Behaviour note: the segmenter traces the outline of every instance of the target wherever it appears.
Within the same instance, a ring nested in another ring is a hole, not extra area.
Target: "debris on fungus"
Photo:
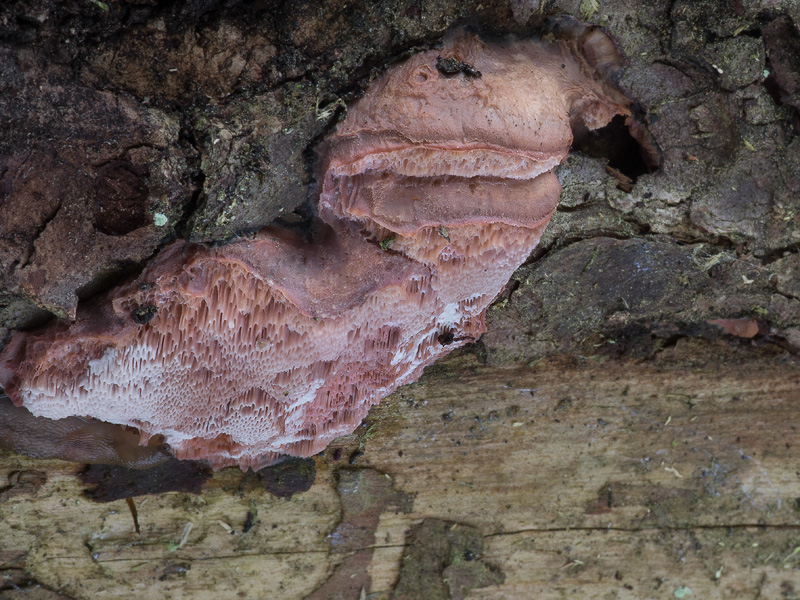
[[[631,134],[636,136],[627,100],[602,74],[613,72],[606,36],[580,37],[573,28],[553,41],[521,40],[490,43],[460,31],[450,36],[440,49],[420,53],[393,67],[373,83],[318,152],[319,217],[310,240],[278,227],[265,228],[254,237],[216,248],[178,240],[164,249],[137,279],[79,307],[75,323],[60,322],[39,331],[16,333],[0,357],[0,384],[14,401],[42,418],[63,419],[77,415],[139,429],[142,445],[160,433],[178,458],[207,459],[214,468],[233,465],[258,469],[285,455],[308,456],[320,451],[334,438],[353,431],[372,405],[397,388],[418,378],[427,364],[484,333],[484,312],[518,266],[531,254],[557,205],[560,187],[553,170],[567,155],[576,130],[597,130],[618,116],[629,121]],[[443,74],[442,56],[459,69]]]

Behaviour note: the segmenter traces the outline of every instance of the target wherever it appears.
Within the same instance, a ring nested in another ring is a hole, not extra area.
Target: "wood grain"
[[[749,598],[792,598],[800,594],[800,468],[797,458],[800,369],[787,355],[755,351],[733,352],[705,343],[682,342],[650,361],[637,363],[594,359],[546,359],[528,367],[486,368],[466,352],[433,367],[419,383],[405,387],[374,409],[356,434],[338,440],[316,459],[316,480],[309,490],[286,499],[276,498],[235,468],[220,471],[196,494],[177,492],[135,497],[141,533],[134,533],[132,517],[123,499],[101,504],[85,498],[76,465],[55,461],[37,461],[6,453],[0,461],[0,598],[29,598],[34,590],[45,598],[120,598],[142,593],[159,598],[302,598],[320,588],[353,549],[338,553],[337,543],[351,534],[363,496],[339,486],[341,470],[371,470],[381,473],[407,502],[381,505],[377,525],[357,551],[372,550],[366,598],[389,598],[398,578],[407,532],[426,517],[478,528],[483,537],[483,555],[474,559],[503,572],[504,583],[470,590],[466,598]],[[248,513],[254,511],[253,527],[243,532]]]

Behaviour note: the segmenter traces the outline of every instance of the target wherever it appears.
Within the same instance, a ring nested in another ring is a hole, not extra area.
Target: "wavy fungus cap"
[[[165,248],[137,279],[80,308],[77,320],[30,333],[17,333],[0,358],[0,382],[14,401],[37,415],[57,419],[78,415],[140,429],[142,443],[160,433],[178,457],[208,459],[214,467],[230,465],[258,468],[285,454],[307,456],[322,450],[333,438],[353,431],[372,405],[398,387],[419,377],[424,367],[452,349],[478,338],[484,330],[484,310],[532,250],[556,207],[560,188],[552,169],[566,156],[572,139],[571,126],[580,121],[588,129],[604,126],[616,115],[630,116],[626,101],[603,80],[570,41],[508,41],[491,44],[459,31],[438,49],[418,54],[392,67],[371,85],[319,151],[320,217],[311,243],[278,228],[267,228],[251,239],[213,248],[179,241]],[[444,59],[462,67],[456,74],[440,68]]]

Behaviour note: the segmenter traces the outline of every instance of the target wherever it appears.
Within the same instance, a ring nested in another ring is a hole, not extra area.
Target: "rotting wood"
[[[173,492],[136,497],[143,532],[138,537],[123,499],[100,505],[83,498],[76,465],[0,454],[0,598],[67,597],[33,588],[39,584],[75,598],[146,597],[165,598],[299,598],[319,588],[341,562],[326,537],[339,526],[343,501],[336,492],[336,470],[370,468],[391,475],[394,490],[414,495],[412,513],[381,513],[370,566],[372,598],[387,598],[398,575],[407,531],[425,517],[465,523],[484,533],[484,560],[504,571],[503,585],[470,591],[469,598],[584,597],[649,598],[790,598],[798,596],[798,578],[797,363],[753,351],[729,366],[714,357],[717,347],[660,350],[681,336],[714,335],[716,319],[754,319],[760,327],[752,346],[774,342],[800,349],[798,231],[798,123],[795,81],[798,4],[782,0],[765,12],[763,3],[678,1],[642,4],[605,0],[591,17],[617,36],[630,64],[622,82],[643,107],[665,158],[661,173],[640,176],[630,193],[619,190],[599,160],[575,153],[561,174],[565,191],[539,252],[492,312],[484,342],[489,362],[529,362],[555,350],[576,355],[614,349],[629,356],[661,355],[653,363],[537,363],[533,369],[480,367],[464,358],[433,367],[422,382],[399,392],[373,411],[366,426],[316,458],[316,482],[308,491],[277,500],[235,469],[218,473],[197,493]],[[26,2],[0,3],[4,26],[5,141],[9,150],[3,264],[17,267],[0,273],[0,335],[46,318],[39,305],[69,308],[75,288],[98,289],[120,264],[139,261],[159,241],[181,230],[195,239],[221,240],[266,223],[305,198],[307,143],[332,122],[351,92],[405,48],[432,43],[457,21],[524,35],[546,14],[575,11],[575,2],[355,2],[343,13],[341,3],[268,2],[252,13],[221,2],[189,2],[187,11],[139,3],[128,22],[126,3],[86,2],[76,12],[50,0],[38,3],[35,21]],[[140,220],[110,222],[96,211],[125,215],[126,202],[146,189],[154,202],[146,235],[125,236]],[[113,145],[92,132],[116,131]],[[189,202],[202,187],[198,205]]]
[[[176,492],[136,497],[141,533],[137,535],[124,500],[98,504],[83,497],[76,465],[4,454],[0,460],[0,583],[33,581],[72,598],[117,598],[141,592],[163,598],[302,598],[319,588],[347,555],[332,551],[331,541],[348,497],[337,494],[337,470],[372,469],[390,478],[393,489],[411,499],[411,506],[385,507],[378,520],[368,569],[370,598],[389,598],[398,575],[408,529],[428,517],[479,528],[484,537],[484,555],[477,558],[504,573],[503,584],[471,589],[467,598],[575,597],[671,598],[690,589],[693,597],[780,597],[800,592],[800,480],[796,462],[800,366],[786,355],[729,351],[725,358],[714,358],[724,347],[700,342],[682,342],[646,363],[544,359],[532,367],[486,368],[464,352],[432,368],[420,383],[403,388],[375,409],[356,434],[341,439],[316,459],[316,480],[309,490],[284,499],[272,496],[234,468],[220,471],[196,494]],[[252,502],[257,510],[251,530],[242,533]],[[46,473],[47,479],[19,475],[33,471]],[[350,465],[347,457],[360,448],[363,453]],[[17,598],[11,590],[0,592],[0,598]]]

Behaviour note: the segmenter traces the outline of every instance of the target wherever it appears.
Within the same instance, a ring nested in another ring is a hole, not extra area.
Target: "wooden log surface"
[[[797,407],[800,400],[798,354],[800,350],[800,161],[797,108],[798,2],[483,1],[383,2],[67,2],[0,2],[0,79],[3,83],[0,253],[0,336],[74,310],[78,295],[90,296],[176,235],[208,241],[223,241],[287,215],[307,199],[314,143],[363,83],[412,48],[428,48],[461,22],[493,35],[535,33],[549,15],[572,14],[611,31],[629,64],[621,78],[663,153],[663,168],[651,175],[622,160],[637,181],[630,190],[617,170],[604,168],[631,152],[624,142],[572,154],[560,169],[562,201],[536,253],[489,312],[483,365],[478,352],[453,355],[373,409],[364,425],[313,459],[287,462],[256,474],[230,469],[211,474],[200,465],[173,463],[150,472],[127,472],[0,453],[0,600],[72,598],[258,599],[393,598],[723,598],[800,598],[800,472]],[[615,348],[626,360],[583,355]]]
[[[797,409],[800,404],[800,371],[797,360],[777,351],[741,348],[684,339],[645,362],[548,357],[528,366],[484,367],[470,352],[461,352],[428,370],[420,382],[403,388],[374,409],[355,434],[339,439],[321,455],[266,477],[227,468],[184,490],[134,496],[140,530],[137,534],[125,499],[97,502],[85,494],[93,489],[83,466],[56,461],[37,461],[7,452],[0,457],[0,599],[17,598],[305,598],[362,598],[421,597],[512,598],[792,598],[800,595],[800,472]],[[273,482],[301,481],[293,495]],[[444,546],[430,546],[444,531],[452,539]]]

